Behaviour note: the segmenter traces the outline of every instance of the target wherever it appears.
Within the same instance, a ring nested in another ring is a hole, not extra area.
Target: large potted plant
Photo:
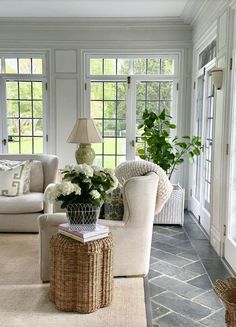
[[[191,163],[194,161],[194,157],[199,155],[202,147],[200,136],[185,136],[179,137],[170,135],[174,134],[170,131],[176,129],[176,125],[171,122],[172,117],[166,114],[164,109],[159,115],[152,111],[145,110],[143,114],[143,122],[138,126],[141,131],[141,140],[143,141],[143,145],[138,150],[140,158],[151,161],[163,168],[166,172],[170,180],[177,166],[184,162],[185,158],[188,157]],[[159,215],[155,219],[154,223],[173,224],[179,224],[183,225],[184,213],[184,189],[182,189],[180,185],[173,185],[173,191],[171,197]]]
[[[76,225],[81,224],[85,224],[96,223],[99,215],[100,208],[105,199],[107,194],[118,186],[118,181],[112,170],[99,168],[94,166],[90,166],[86,164],[80,164],[73,166],[67,166],[65,170],[62,173],[62,182],[56,184],[50,188],[47,193],[47,198],[50,202],[59,201],[61,205],[61,208],[66,209],[67,216],[69,225],[72,229],[76,229]]]

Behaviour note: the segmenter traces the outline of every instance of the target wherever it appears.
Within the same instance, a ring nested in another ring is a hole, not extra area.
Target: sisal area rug
[[[58,311],[50,301],[48,296],[49,290],[49,284],[42,284],[39,278],[38,235],[20,234],[0,234],[0,326],[5,327],[63,327],[67,326],[74,327],[148,327],[146,315],[143,278],[118,278],[114,279],[114,299],[112,305],[90,314],[83,315],[75,313],[67,313]]]

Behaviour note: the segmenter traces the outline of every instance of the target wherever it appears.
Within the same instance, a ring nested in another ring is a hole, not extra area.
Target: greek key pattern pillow
[[[6,170],[2,170],[0,167],[0,195],[5,196],[17,196],[23,194],[24,190],[24,186],[27,173],[28,173],[28,165],[26,161],[25,163],[21,163],[21,164]]]
[[[24,176],[24,186],[23,193],[28,193],[30,190],[30,176],[32,160],[22,161],[4,160],[0,160],[0,171],[5,171],[10,170],[15,167],[20,165],[24,165],[24,172],[23,170]]]

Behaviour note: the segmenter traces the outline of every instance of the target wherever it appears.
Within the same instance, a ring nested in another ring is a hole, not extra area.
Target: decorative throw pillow
[[[103,206],[103,210],[102,215],[103,213],[103,219],[110,220],[123,220],[124,208],[122,196],[122,191],[121,187],[118,187],[110,193],[108,195],[105,201]]]
[[[24,182],[23,193],[29,193],[30,189],[30,175],[32,160],[22,161],[4,160],[0,160],[0,171],[6,171],[23,164],[24,166]]]
[[[0,195],[5,196],[17,196],[23,194],[26,177],[28,173],[28,166],[27,162],[5,170],[0,170]]]

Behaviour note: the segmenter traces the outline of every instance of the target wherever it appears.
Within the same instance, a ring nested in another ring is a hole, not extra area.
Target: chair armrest
[[[45,187],[43,202],[44,200],[44,213],[53,213],[54,211],[54,204],[48,201],[47,196],[48,191],[56,184],[52,183],[49,183],[51,184],[48,184],[46,188]]]

